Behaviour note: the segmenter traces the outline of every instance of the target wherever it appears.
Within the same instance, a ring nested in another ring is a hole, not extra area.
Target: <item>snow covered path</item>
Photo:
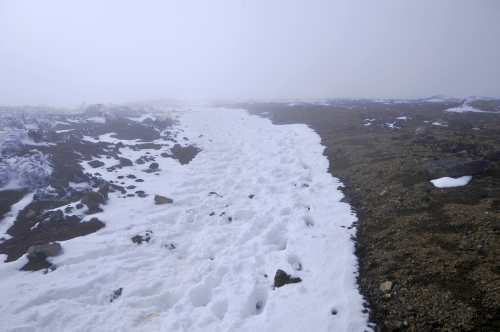
[[[104,179],[116,181],[118,175],[134,174],[145,181],[133,184],[150,195],[145,198],[133,197],[125,199],[118,192],[112,193],[102,213],[86,217],[97,217],[106,223],[106,227],[94,234],[61,242],[64,252],[51,260],[59,268],[49,273],[17,271],[28,261],[25,256],[16,262],[0,263],[0,320],[5,331],[281,331],[367,331],[367,314],[363,314],[363,301],[356,287],[357,263],[351,238],[356,228],[347,229],[356,220],[348,204],[340,203],[343,194],[335,188],[341,184],[327,172],[328,164],[318,135],[304,125],[273,126],[269,120],[250,115],[241,110],[199,108],[178,113],[180,125],[174,128],[202,150],[188,165],[182,165],[170,158],[156,158],[161,168],[159,174],[142,172],[148,165],[137,165],[109,173],[98,169]],[[273,289],[274,276],[278,268],[292,276],[301,278],[302,282]],[[174,204],[154,205],[154,193],[174,199]],[[144,152],[122,147],[123,157],[135,160]],[[139,245],[131,242],[131,237],[151,233],[151,241]],[[113,292],[123,287],[122,295],[111,301]],[[108,158],[106,167],[117,161]],[[160,153],[152,149],[152,155]]]

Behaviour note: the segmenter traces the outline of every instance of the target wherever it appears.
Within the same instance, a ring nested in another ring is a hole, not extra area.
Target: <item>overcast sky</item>
[[[141,1],[115,0],[53,1],[0,0],[0,105],[39,104],[73,107],[82,103],[107,103],[162,98],[195,99],[265,99],[288,98],[417,98],[440,94],[458,97],[477,95],[500,97],[500,1],[278,1],[271,0]]]

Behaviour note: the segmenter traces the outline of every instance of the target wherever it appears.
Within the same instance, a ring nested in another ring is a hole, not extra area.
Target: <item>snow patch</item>
[[[472,178],[472,176],[464,176],[457,178],[445,177],[433,180],[431,180],[435,187],[441,188],[445,188],[463,186],[467,185]]]

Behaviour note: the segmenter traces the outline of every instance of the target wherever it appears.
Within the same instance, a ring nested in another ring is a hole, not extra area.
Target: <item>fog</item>
[[[500,1],[416,1],[412,2],[380,1],[192,1],[64,1],[49,1],[0,0],[0,105],[39,104],[72,107],[82,103],[119,103],[128,101],[163,98],[190,99],[262,99],[307,98],[418,98],[441,94],[460,98],[472,95],[500,96],[500,19]]]

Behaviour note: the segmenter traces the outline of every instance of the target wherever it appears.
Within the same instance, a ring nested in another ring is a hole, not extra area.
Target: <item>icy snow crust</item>
[[[45,274],[41,272],[22,272],[18,270],[28,261],[26,255],[14,262],[0,264],[0,320],[5,331],[113,331],[368,331],[368,314],[363,314],[363,300],[356,287],[357,263],[351,238],[357,230],[348,228],[356,219],[348,204],[339,202],[343,195],[337,188],[341,183],[327,172],[328,164],[318,135],[305,125],[275,126],[267,119],[249,115],[243,110],[200,108],[178,113],[183,136],[202,150],[188,165],[180,165],[175,159],[158,157],[159,174],[142,172],[148,165],[137,165],[109,173],[104,169],[91,169],[85,162],[86,171],[102,173],[104,179],[116,181],[118,175],[133,174],[145,180],[141,183],[130,182],[150,195],[145,198],[120,198],[118,192],[112,193],[103,213],[93,215],[106,223],[106,227],[96,233],[62,242],[63,252],[50,260],[59,268]],[[273,280],[278,268],[303,281],[273,289]],[[134,160],[145,152],[122,147],[122,157]],[[151,241],[139,245],[131,242],[131,237],[151,232]],[[154,205],[154,193],[173,199],[174,204]],[[112,293],[122,287],[123,293],[111,302]],[[107,163],[117,163],[112,159],[101,159]]]

